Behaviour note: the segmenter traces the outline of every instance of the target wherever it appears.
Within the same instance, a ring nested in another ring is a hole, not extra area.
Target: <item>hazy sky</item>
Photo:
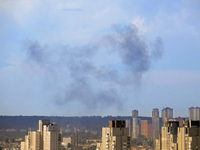
[[[96,115],[131,115],[132,109],[139,109],[139,115],[146,116],[151,116],[152,108],[159,108],[160,112],[163,107],[172,107],[174,110],[174,117],[179,116],[188,116],[188,107],[195,106],[200,106],[200,4],[199,0],[150,0],[59,0],[55,1],[43,0],[0,0],[0,115],[42,115],[73,116]]]

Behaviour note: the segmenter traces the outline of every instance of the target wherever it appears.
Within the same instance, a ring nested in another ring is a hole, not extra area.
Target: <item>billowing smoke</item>
[[[83,105],[90,110],[98,108],[99,109],[113,106],[119,109],[123,107],[124,97],[122,95],[120,90],[122,86],[131,85],[133,90],[141,85],[142,76],[149,68],[152,62],[161,57],[163,52],[163,46],[162,39],[158,37],[155,41],[148,45],[139,37],[137,28],[132,24],[128,26],[113,25],[116,33],[104,35],[89,44],[77,47],[71,47],[67,45],[54,47],[42,46],[37,42],[28,41],[25,43],[25,47],[27,54],[27,63],[31,64],[32,68],[39,68],[46,74],[50,74],[51,78],[43,78],[49,82],[53,82],[52,86],[56,86],[58,90],[54,90],[53,96],[54,102],[59,105],[63,105],[72,102]],[[120,64],[110,65],[103,62],[104,65],[98,66],[95,60],[101,58],[100,53],[102,54],[102,49],[104,53],[104,56],[108,54],[114,58],[120,60]],[[124,69],[117,68],[122,65]]]
[[[114,26],[115,31],[116,29],[116,34],[108,35],[106,35],[103,39],[104,46],[105,45],[117,52],[122,61],[132,72],[134,82],[136,89],[141,83],[140,84],[141,80],[143,74],[149,69],[151,62],[156,60],[162,56],[163,50],[163,45],[162,40],[159,36],[154,42],[150,44],[150,45],[152,49],[151,53],[146,43],[143,41],[141,39],[138,35],[138,31],[137,27],[133,24],[129,25],[131,26],[124,26],[124,27],[117,25]]]

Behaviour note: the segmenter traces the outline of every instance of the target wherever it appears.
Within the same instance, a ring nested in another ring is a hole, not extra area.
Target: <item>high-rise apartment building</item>
[[[132,113],[132,138],[137,138],[140,133],[141,128],[140,130],[141,125],[140,127],[141,120],[138,118],[138,110],[133,110]]]
[[[152,111],[152,118],[159,118],[159,109],[158,108],[154,108]]]
[[[183,127],[179,127],[178,132],[178,150],[200,150],[200,123],[199,119],[198,121],[193,121],[189,120],[191,121],[183,121]]]
[[[131,119],[127,119],[125,123],[126,124],[126,128],[129,128],[129,136],[132,137],[132,123]]]
[[[21,150],[41,150],[41,141],[40,143],[41,139],[40,132],[39,130],[37,131],[30,131],[29,130],[28,135],[25,136],[25,142],[21,142]]]
[[[200,120],[200,107],[190,107],[188,113],[189,116],[189,120]]]
[[[141,134],[140,130],[141,132],[141,120],[138,118],[132,118],[132,138],[137,138],[139,134]]]
[[[97,143],[97,150],[129,150],[131,149],[130,144],[129,128],[125,128],[125,121],[121,120],[111,120],[113,121],[109,121],[109,127],[103,127],[102,130],[102,143]]]
[[[21,149],[24,150],[61,150],[61,137],[60,126],[54,123],[55,124],[50,124],[50,120],[39,120],[39,130],[35,131],[30,131],[29,130],[28,135],[25,136],[25,142],[21,142]]]
[[[179,126],[179,122],[177,121],[172,120],[170,121],[165,122],[165,126],[163,127],[162,128],[162,133],[161,138],[162,138],[161,142],[162,142],[161,146],[162,150],[167,149],[165,150],[177,149],[177,131]]]
[[[61,140],[60,126],[54,123],[53,124],[45,125],[43,127],[43,150],[61,150],[61,144],[62,138]]]
[[[138,118],[138,110],[133,110],[132,113],[132,118]]]
[[[43,139],[43,127],[44,125],[47,126],[50,124],[50,120],[39,120],[39,126],[38,124],[39,128],[38,130],[39,130],[41,134],[40,133],[41,138],[40,145],[42,148],[43,150],[43,142],[44,144]]]
[[[167,122],[163,128],[162,126],[162,133],[159,139],[156,140],[156,150],[200,150],[200,121],[191,121],[186,120],[188,121],[183,121],[183,126],[181,127],[179,127],[179,121],[167,121]]]
[[[166,117],[168,119],[172,119],[173,117],[173,109],[168,107],[164,108],[162,110],[162,122],[164,125],[165,122]]]
[[[159,139],[159,137],[161,129],[161,124],[159,116],[159,112],[158,108],[154,108],[152,112],[152,117],[153,131],[153,139],[156,140],[154,139]]]
[[[150,120],[141,120],[141,135],[147,136],[145,137],[147,138],[153,138],[153,126],[150,122]]]

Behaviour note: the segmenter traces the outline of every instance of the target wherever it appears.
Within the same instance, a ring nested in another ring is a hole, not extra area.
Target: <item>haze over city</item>
[[[36,115],[59,116],[83,116],[100,115],[105,116],[110,115],[131,116],[131,111],[136,108],[139,112],[139,116],[151,116],[152,108],[159,108],[160,112],[163,107],[172,107],[174,112],[174,117],[179,116],[188,117],[188,108],[192,106],[200,106],[200,58],[200,2],[196,0],[160,1],[156,0],[150,1],[146,0],[142,1],[128,0],[119,1],[88,0],[84,1],[70,0],[46,1],[32,0],[28,1],[24,0],[18,0],[12,1],[0,0],[0,7],[0,109],[0,115]]]

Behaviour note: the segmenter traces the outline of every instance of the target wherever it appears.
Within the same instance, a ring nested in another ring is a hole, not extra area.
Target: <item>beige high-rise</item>
[[[39,129],[37,130],[39,130],[41,134],[40,133],[41,138],[40,145],[41,149],[43,149],[43,142],[44,144],[43,139],[43,127],[44,125],[48,126],[50,124],[50,120],[39,120]]]
[[[61,148],[61,136],[60,127],[56,124],[50,124],[50,120],[39,120],[39,130],[35,131],[30,131],[29,130],[28,135],[25,136],[25,142],[21,142],[21,149],[24,150],[60,150]]]
[[[125,128],[125,121],[121,120],[112,120],[114,121],[109,121],[109,127],[103,127],[102,130],[102,143],[97,143],[97,150],[129,150],[131,149],[130,144],[129,128]]]
[[[141,129],[141,120],[138,118],[132,118],[132,138],[137,138],[139,134],[142,134],[140,133]]]
[[[200,150],[200,121],[183,121],[183,125],[182,127],[178,127],[178,121],[168,121],[166,125],[165,123],[165,127],[162,127],[162,133],[159,139],[160,140],[156,140],[156,150]]]
[[[54,123],[55,124],[44,125],[43,128],[43,150],[60,150],[61,148],[61,141],[62,141],[61,139],[60,126],[58,126],[58,125]]]
[[[177,150],[178,146],[177,141],[177,130],[179,126],[179,122],[177,121],[172,120],[170,121],[165,122],[165,126],[161,129],[162,134],[161,134],[159,139],[156,139],[156,150]]]
[[[183,127],[180,127],[178,130],[178,150],[200,150],[200,121],[183,121]]]
[[[40,131],[30,131],[29,130],[28,135],[25,136],[25,142],[21,142],[21,150],[41,150],[40,143],[41,137],[40,139],[41,135],[40,137]]]

